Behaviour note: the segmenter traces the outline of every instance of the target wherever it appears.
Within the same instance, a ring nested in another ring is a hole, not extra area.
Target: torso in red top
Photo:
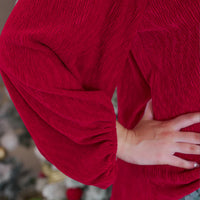
[[[119,100],[118,106],[119,108],[119,121],[128,128],[133,128],[142,115],[147,100],[152,97],[154,116],[155,120],[167,120],[186,113],[195,112],[200,112],[200,75],[199,52],[199,18],[200,20],[198,1],[174,1],[170,2],[164,1],[153,1],[147,8],[140,26],[137,35],[133,40],[131,52],[127,61],[127,65],[122,80],[119,84],[118,96]],[[177,200],[187,195],[200,188],[200,168],[190,170],[166,165],[157,165],[143,166],[128,164],[119,159],[118,160],[120,172],[113,187],[112,200],[124,199],[131,200],[137,199],[148,200]],[[182,154],[177,152],[175,155],[184,159],[200,162],[200,155]],[[200,123],[182,129],[182,131],[192,131],[200,133]],[[130,85],[127,91],[122,91],[126,84]],[[128,108],[127,104],[132,104],[132,108]],[[118,195],[119,189],[123,191]],[[132,73],[132,75],[126,76]]]

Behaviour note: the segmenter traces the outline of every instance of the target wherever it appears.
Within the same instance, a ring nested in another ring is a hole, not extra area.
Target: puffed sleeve
[[[52,22],[54,14],[48,10],[41,14],[44,10],[40,8],[40,1],[32,1],[38,5],[30,5],[30,1],[19,0],[7,21],[0,38],[0,70],[2,78],[12,100],[19,114],[37,147],[43,156],[65,174],[71,178],[87,185],[93,185],[105,189],[111,185],[115,180],[117,171],[116,158],[117,146],[116,123],[116,117],[110,96],[103,89],[86,89],[83,85],[81,80],[90,80],[90,73],[80,73],[82,79],[79,79],[76,66],[84,68],[88,56],[78,55],[80,44],[70,41],[65,41],[61,38],[65,32],[61,28],[59,33],[55,30],[58,26],[53,27],[55,21]],[[61,54],[61,49],[53,49],[47,45],[47,39],[50,38],[53,46],[55,41],[51,37],[51,31],[61,36],[57,47],[64,48],[61,43],[70,44],[76,44],[77,52],[69,52],[76,48],[73,46],[66,50],[66,54]],[[60,51],[61,56],[65,57],[65,62],[56,54]],[[52,3],[48,6],[56,9],[54,4]],[[74,29],[68,34],[72,37]],[[31,12],[33,8],[36,13]],[[32,22],[27,21],[31,18]]]

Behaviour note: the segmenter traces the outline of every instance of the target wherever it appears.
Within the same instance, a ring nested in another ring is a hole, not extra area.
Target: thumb
[[[152,103],[152,99],[151,99],[147,102],[143,117],[142,119],[145,120],[153,120],[153,114]]]

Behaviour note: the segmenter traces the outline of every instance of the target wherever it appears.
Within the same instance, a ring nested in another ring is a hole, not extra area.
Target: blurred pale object
[[[4,148],[9,151],[11,151],[15,149],[18,145],[19,144],[18,139],[16,135],[13,131],[10,130],[4,134],[1,138],[1,143]]]

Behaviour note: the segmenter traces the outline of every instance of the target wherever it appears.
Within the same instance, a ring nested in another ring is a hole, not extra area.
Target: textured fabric
[[[65,0],[19,0],[8,18],[0,37],[0,69],[3,80],[14,104],[39,150],[48,160],[69,177],[88,185],[93,185],[105,189],[113,183],[112,195],[111,200],[176,200],[200,188],[200,168],[190,170],[164,165],[149,166],[133,165],[116,158],[117,145],[116,130],[116,118],[111,100],[115,88],[117,85],[118,99],[118,121],[127,128],[133,128],[142,116],[147,102],[152,97],[154,116],[156,120],[166,120],[188,112],[200,111],[200,76],[198,44],[199,13],[198,0],[190,1],[167,1],[126,0],[100,1],[79,0],[73,1]],[[200,156],[176,153],[175,155],[200,162]],[[200,124],[189,126],[182,130],[200,132]]]
[[[8,18],[0,36],[0,69],[3,80],[13,102],[26,127],[42,155],[66,175],[84,184],[97,186],[103,189],[107,188],[114,182],[117,172],[116,154],[117,150],[116,117],[111,99],[113,95],[121,69],[124,65],[133,34],[135,33],[145,7],[145,1],[117,0],[96,1],[76,0],[19,0]]]
[[[147,102],[152,97],[152,103],[155,120],[168,120],[185,113],[196,112],[200,112],[200,86],[199,35],[200,9],[198,1],[169,1],[164,1],[156,0],[149,3],[136,35],[133,40],[121,81],[117,84],[118,104],[118,119],[121,124],[132,130],[142,116]],[[119,172],[112,189],[112,195],[111,200],[120,200],[124,199],[129,200],[178,200],[187,195],[200,188],[200,168],[191,169],[187,169],[166,165],[138,165],[127,163],[122,160],[118,159]],[[183,154],[176,151],[175,156],[200,163],[200,155],[188,154]],[[200,122],[191,126],[181,129],[181,131],[192,131],[200,133]]]

